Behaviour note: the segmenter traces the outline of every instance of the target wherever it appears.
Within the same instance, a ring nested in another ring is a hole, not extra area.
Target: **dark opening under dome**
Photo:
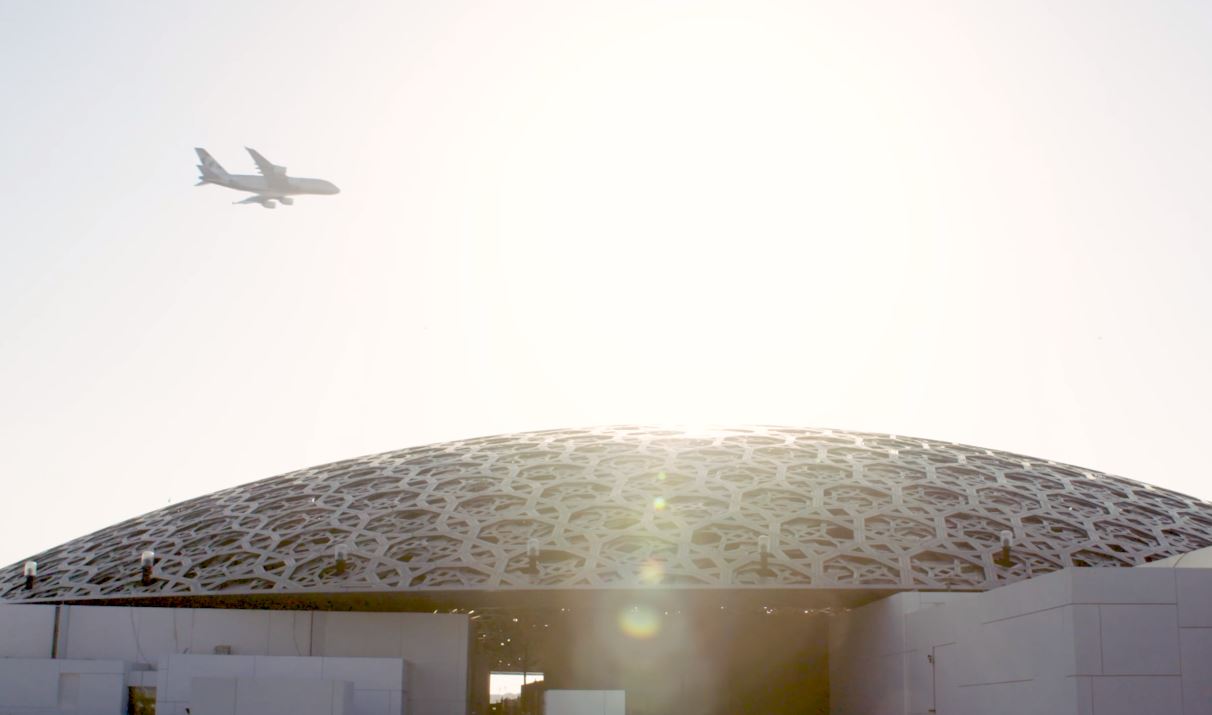
[[[3,570],[0,591],[8,601],[78,601],[90,599],[224,596],[237,594],[408,593],[663,588],[752,589],[983,589],[1068,566],[1130,566],[1212,545],[1212,504],[1118,477],[1024,456],[932,440],[820,429],[752,427],[691,433],[632,425],[513,434],[428,445],[318,466],[217,492],[140,516],[36,555],[38,579],[27,591],[19,563]],[[139,554],[148,548],[156,553],[155,577],[145,586],[141,579]],[[1012,534],[1012,565],[995,564],[1004,530]]]

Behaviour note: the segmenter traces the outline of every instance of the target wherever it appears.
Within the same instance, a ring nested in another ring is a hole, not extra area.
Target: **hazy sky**
[[[0,561],[6,563],[157,507],[299,467],[441,440],[520,430],[617,423],[779,424],[879,431],[969,443],[1079,464],[1212,499],[1206,456],[1212,412],[1212,244],[1212,5],[1205,2],[573,2],[0,2],[0,467],[7,507],[0,523]],[[193,146],[206,146],[231,172],[252,173],[245,144],[299,175],[333,180],[341,195],[299,198],[293,207],[232,206],[242,193],[195,186]]]

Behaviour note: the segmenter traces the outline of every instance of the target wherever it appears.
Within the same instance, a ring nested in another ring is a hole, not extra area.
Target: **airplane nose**
[[[332,194],[336,194],[340,193],[340,189],[333,184],[330,183],[329,186],[330,189]]]

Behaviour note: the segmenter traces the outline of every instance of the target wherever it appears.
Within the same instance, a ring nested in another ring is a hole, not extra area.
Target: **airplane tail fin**
[[[201,162],[197,166],[200,174],[198,186],[207,183],[223,183],[230,178],[230,174],[203,148],[194,148]]]

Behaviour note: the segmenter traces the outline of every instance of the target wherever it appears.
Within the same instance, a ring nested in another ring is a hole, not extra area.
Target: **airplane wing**
[[[275,165],[270,162],[258,152],[252,148],[246,147],[246,149],[253,159],[257,167],[260,174],[266,178],[268,185],[273,186],[285,183],[286,177],[286,167]]]
[[[259,203],[265,208],[271,209],[276,207],[274,198],[264,196],[257,194],[232,203],[237,205],[242,204],[248,204]]]

